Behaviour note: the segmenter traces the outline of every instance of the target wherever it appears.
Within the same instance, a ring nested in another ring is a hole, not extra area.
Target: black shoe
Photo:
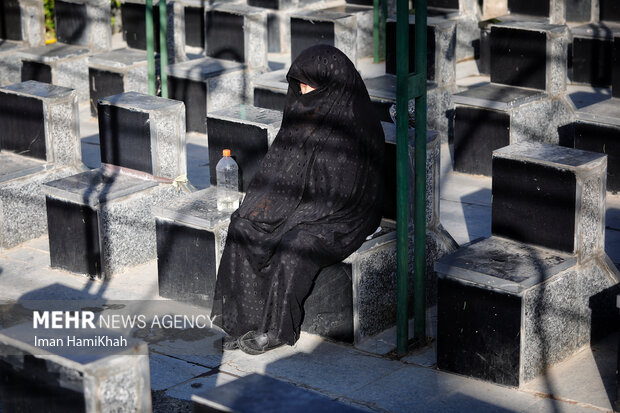
[[[265,353],[265,352],[281,346],[284,344],[274,337],[267,333],[258,333],[254,331],[250,331],[239,338],[238,343],[240,349],[244,352],[251,355],[259,355]]]
[[[238,339],[234,337],[230,336],[224,336],[222,340],[222,346],[223,350],[234,350],[239,348],[238,343]]]

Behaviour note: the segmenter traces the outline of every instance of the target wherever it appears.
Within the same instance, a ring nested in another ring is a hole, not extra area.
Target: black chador
[[[287,75],[288,89],[281,128],[250,185],[239,209],[232,215],[225,247],[219,268],[216,289],[216,313],[221,312],[221,326],[231,337],[238,337],[252,330],[258,333],[269,333],[270,340],[293,345],[298,338],[303,314],[303,303],[320,269],[344,259],[361,246],[367,236],[375,231],[380,222],[382,201],[384,133],[370,101],[365,85],[351,61],[339,49],[321,44],[305,50],[293,63]],[[315,90],[304,94],[299,88],[308,85]]]

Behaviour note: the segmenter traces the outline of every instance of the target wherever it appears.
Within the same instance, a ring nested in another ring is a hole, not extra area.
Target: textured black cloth
[[[269,331],[281,341],[292,344],[297,340],[302,319],[304,300],[311,290],[314,279],[321,268],[342,260],[355,251],[380,223],[382,205],[383,159],[384,137],[381,125],[374,111],[364,84],[353,64],[342,52],[332,46],[320,45],[305,50],[293,63],[287,75],[289,85],[281,128],[250,185],[239,209],[233,213],[218,273],[215,299],[222,305],[214,307],[214,314],[222,314],[221,325],[228,334],[238,336],[250,330]],[[300,81],[317,89],[301,95]]]

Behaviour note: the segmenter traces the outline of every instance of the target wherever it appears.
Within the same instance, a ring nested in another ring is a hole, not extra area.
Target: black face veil
[[[250,271],[266,282],[251,293],[260,298],[252,307],[262,313],[262,328],[267,329],[273,322],[266,314],[273,305],[273,284],[278,285],[274,278],[280,265],[277,261],[288,253],[296,263],[296,271],[304,273],[309,282],[296,280],[295,295],[301,304],[319,268],[344,259],[358,248],[367,236],[379,225],[382,203],[384,135],[362,80],[351,61],[339,49],[321,44],[305,50],[293,63],[287,75],[289,85],[281,128],[248,189],[243,203],[233,215],[218,277],[218,296],[230,297],[241,296],[235,290],[235,271]],[[224,308],[224,329],[238,333],[242,331]],[[238,317],[250,305],[238,298],[234,309],[228,309]],[[302,95],[299,82],[313,86],[315,90]],[[295,320],[290,331],[298,331],[297,316],[290,316]],[[284,287],[279,296],[286,296],[290,288]],[[290,332],[282,337],[289,342],[293,341]],[[302,310],[288,308],[288,312],[295,313]],[[229,260],[242,260],[243,264],[235,263]]]

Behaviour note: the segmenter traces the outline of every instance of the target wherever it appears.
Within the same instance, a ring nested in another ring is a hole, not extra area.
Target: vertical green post
[[[380,0],[373,0],[373,59],[374,63],[378,63],[380,60],[380,50],[379,52],[380,44],[380,13],[379,4]]]
[[[415,111],[416,115],[415,128],[415,183],[414,192],[415,196],[414,209],[414,260],[415,264],[414,273],[414,283],[415,287],[414,296],[414,335],[417,341],[424,343],[426,339],[426,239],[426,165],[427,105],[427,92],[426,87],[421,87],[415,99]],[[427,77],[427,0],[415,0],[415,71],[425,86]]]
[[[160,65],[161,87],[161,96],[167,99],[168,95],[167,75],[166,68],[168,62],[167,43],[167,19],[166,0],[159,0],[160,32]]]
[[[386,24],[388,9],[388,0],[381,0],[381,20],[380,31],[382,38],[382,48],[381,59],[386,59]]]
[[[145,9],[146,42],[147,44],[147,61],[149,94],[154,95],[156,94],[155,77],[155,67],[154,44],[154,35],[153,12],[153,0],[146,0]]]
[[[409,57],[409,46],[408,37],[409,25],[408,0],[397,0],[396,47],[396,80],[397,86],[396,107],[397,117],[396,121],[397,137],[396,171],[397,179],[397,305],[397,351],[400,356],[407,352],[408,330],[408,241],[409,205],[409,170],[408,139]]]

